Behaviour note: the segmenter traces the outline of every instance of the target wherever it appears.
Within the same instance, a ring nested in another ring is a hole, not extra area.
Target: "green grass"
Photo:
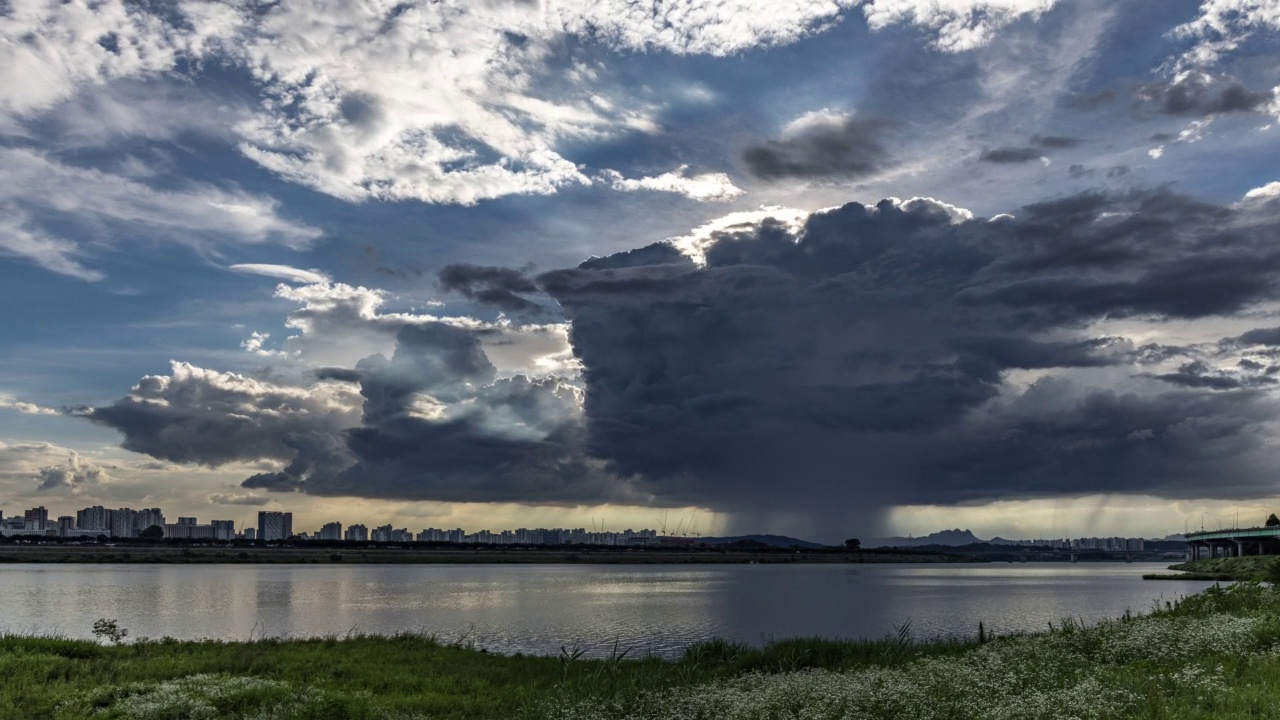
[[[1200,575],[1211,576],[1207,579],[1251,580],[1258,581],[1270,580],[1268,573],[1280,567],[1280,556],[1241,556],[1239,557],[1209,558],[1197,560],[1170,566],[1170,569]]]
[[[916,643],[905,629],[895,637],[869,643],[797,638],[756,649],[719,640],[695,646],[674,662],[621,653],[590,660],[567,649],[560,657],[500,656],[415,635],[242,642],[151,641],[117,645],[39,637],[0,637],[0,718],[115,718],[123,720],[278,719],[510,718],[516,720],[587,718],[685,719],[714,718],[900,718],[940,720],[1134,718],[1170,720],[1275,717],[1280,706],[1280,592],[1267,585],[1247,582],[1202,593],[1157,609],[1149,616],[1130,616],[1089,628],[1067,619],[1039,634]]]

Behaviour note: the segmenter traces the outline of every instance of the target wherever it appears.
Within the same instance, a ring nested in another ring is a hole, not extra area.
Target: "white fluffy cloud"
[[[305,367],[352,367],[362,358],[377,354],[389,355],[394,351],[396,335],[404,327],[440,323],[475,331],[500,377],[522,374],[533,376],[556,375],[575,376],[579,368],[570,348],[567,323],[517,324],[505,318],[494,321],[484,321],[464,316],[440,316],[417,312],[396,312],[383,310],[391,296],[383,290],[339,283],[318,283],[300,286],[278,285],[274,296],[297,303],[298,307],[289,313],[284,324],[295,332],[274,346],[268,346],[269,333],[254,331],[242,344],[243,348],[255,354],[293,360]]]
[[[234,126],[243,154],[283,177],[352,202],[370,198],[466,203],[512,194],[553,192],[566,184],[590,184],[592,179],[557,150],[562,141],[605,138],[623,131],[656,131],[653,109],[625,94],[613,93],[597,67],[560,56],[566,36],[587,38],[621,50],[726,55],[755,47],[790,43],[839,21],[846,12],[861,6],[872,29],[908,22],[933,29],[939,49],[960,52],[986,43],[996,29],[1018,17],[1038,14],[1052,5],[1052,0],[879,0],[806,0],[784,3],[757,0],[683,0],[510,3],[301,0],[261,5],[243,0],[178,3],[163,17],[145,5],[115,0],[94,3],[16,0],[0,25],[0,114],[28,119],[73,96],[79,88],[179,71],[206,62],[229,62],[251,72],[263,96],[259,108]],[[701,200],[726,197],[732,184],[720,176],[685,177],[670,174],[633,181],[651,189],[682,192]]]
[[[706,173],[694,175],[687,174],[688,166],[681,166],[675,170],[655,176],[632,179],[626,178],[615,171],[607,171],[601,175],[614,189],[624,191],[647,191],[677,193],[699,202],[731,200],[744,194],[743,190],[735,185],[726,173]]]
[[[942,50],[952,52],[971,50],[989,43],[996,31],[1022,16],[1037,16],[1056,5],[1056,0],[877,0],[862,5],[868,24],[873,29],[880,29],[892,24],[910,23],[927,27],[936,32],[935,46]]]
[[[56,416],[62,414],[57,410],[43,407],[27,402],[20,401],[8,394],[0,393],[0,409],[10,409],[24,414],[37,415],[52,415]]]
[[[1280,28],[1280,0],[1203,0],[1198,18],[1175,29],[1174,36],[1194,38],[1198,42],[1180,59],[1183,64],[1205,66],[1215,64],[1222,55],[1236,49],[1241,43],[1256,31],[1274,31]]]

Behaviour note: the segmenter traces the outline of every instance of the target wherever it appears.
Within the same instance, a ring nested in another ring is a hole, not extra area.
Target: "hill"
[[[863,547],[912,547],[935,546],[959,546],[981,544],[985,541],[977,537],[968,529],[963,530],[957,529],[939,531],[925,536],[917,537],[894,537],[875,539],[863,543]]]
[[[710,545],[716,545],[747,541],[754,542],[773,547],[797,547],[805,549],[815,549],[824,548],[829,546],[786,536],[753,534],[749,535],[718,537],[706,537],[700,538],[700,542]]]

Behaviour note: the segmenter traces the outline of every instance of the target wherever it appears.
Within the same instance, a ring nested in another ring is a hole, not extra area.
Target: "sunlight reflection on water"
[[[96,618],[115,618],[136,637],[245,639],[265,635],[288,637],[364,633],[424,632],[448,640],[461,638],[492,651],[555,654],[564,645],[582,647],[592,654],[608,652],[615,641],[636,653],[672,654],[692,643],[718,636],[755,644],[774,638],[804,636],[880,638],[908,620],[917,638],[974,634],[980,620],[991,631],[1039,630],[1067,615],[1089,621],[1149,610],[1155,603],[1200,591],[1210,582],[1142,581],[1141,574],[1165,567],[1164,563],[1075,564],[905,565],[725,565],[712,567],[584,565],[347,566],[285,565],[0,565],[5,601],[0,608],[0,630],[89,637]]]

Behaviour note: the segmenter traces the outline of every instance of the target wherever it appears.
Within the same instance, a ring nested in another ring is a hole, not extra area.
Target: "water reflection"
[[[0,608],[0,630],[88,636],[97,617],[117,618],[133,637],[226,638],[424,632],[446,639],[463,638],[497,652],[556,653],[562,645],[576,645],[596,654],[609,651],[615,641],[638,652],[673,653],[693,642],[719,636],[750,643],[795,636],[881,637],[908,620],[918,637],[974,634],[979,620],[996,632],[1041,629],[1067,615],[1090,621],[1148,609],[1155,603],[1204,589],[1205,582],[1143,582],[1139,576],[1163,565],[1135,564],[902,565],[732,565],[694,568],[663,566],[312,566],[0,565],[6,601]]]

